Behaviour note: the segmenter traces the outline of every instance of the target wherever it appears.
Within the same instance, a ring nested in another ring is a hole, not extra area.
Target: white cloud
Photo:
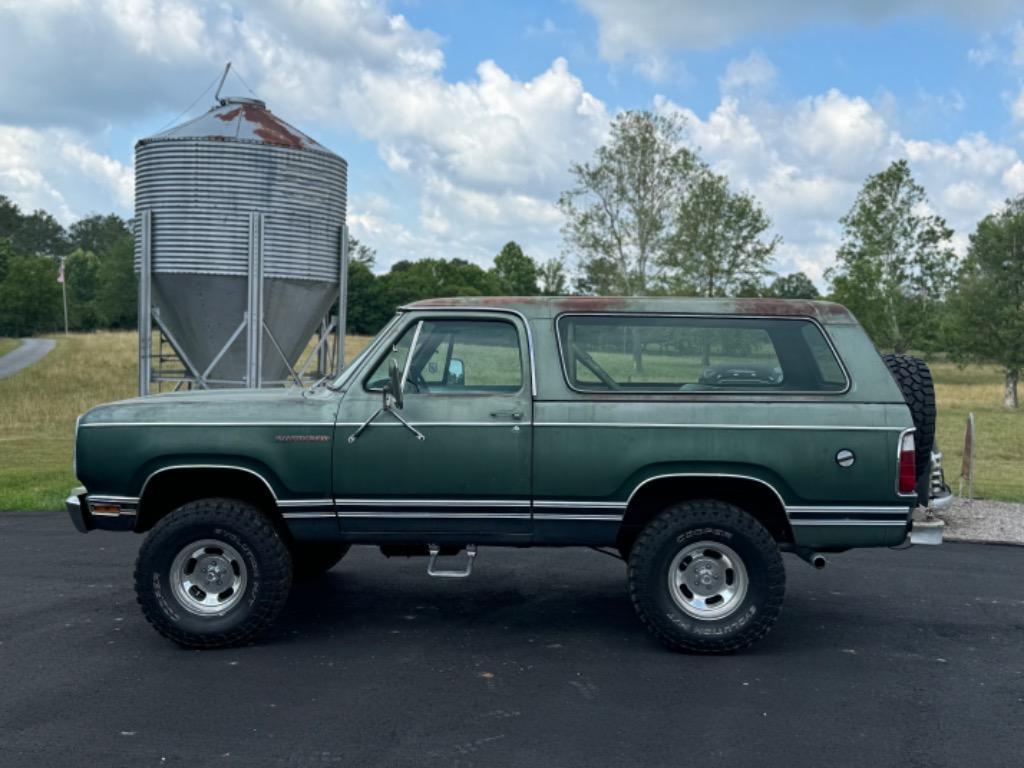
[[[996,59],[998,53],[998,49],[995,42],[990,34],[984,34],[977,47],[969,49],[967,57],[970,62],[979,68],[983,68]]]
[[[962,252],[977,221],[998,207],[1006,197],[1024,192],[1024,162],[1015,148],[994,142],[978,132],[950,142],[913,140],[901,134],[868,101],[833,90],[789,104],[758,104],[750,107],[727,93],[716,108],[704,116],[660,98],[656,103],[657,110],[676,110],[687,119],[686,136],[716,169],[727,174],[735,188],[751,190],[774,220],[775,229],[786,238],[778,253],[777,267],[782,273],[801,269],[822,285],[823,270],[832,264],[840,238],[839,220],[850,208],[865,178],[901,157],[908,159],[916,179],[926,188],[933,211],[943,216],[958,233],[953,243]]]
[[[96,152],[86,146],[81,138],[65,130],[0,126],[0,193],[6,194],[26,210],[45,209],[52,213],[64,224],[95,212],[107,212],[107,205],[103,201],[113,200],[124,208],[131,208],[133,192],[133,180],[131,170],[117,161]]]
[[[557,253],[559,216],[553,202],[568,182],[567,168],[570,160],[587,158],[605,135],[610,118],[604,105],[585,90],[563,59],[558,59],[546,70],[529,81],[517,81],[490,60],[479,65],[475,81],[449,83],[430,72],[404,80],[367,72],[350,97],[355,128],[378,143],[383,160],[421,190],[419,224],[431,236],[446,236],[448,246],[426,240],[415,251],[424,255],[457,254],[486,264],[503,241],[511,237],[532,241],[534,256],[549,257]]]
[[[755,50],[750,53],[747,58],[730,61],[723,76],[719,80],[720,89],[724,92],[733,92],[748,88],[752,89],[761,88],[772,84],[775,80],[777,72],[772,62],[760,52]]]
[[[492,61],[481,62],[474,79],[451,83],[443,77],[444,56],[437,35],[414,27],[380,0],[256,0],[243,6],[183,0],[16,0],[0,7],[0,67],[19,76],[0,79],[0,123],[45,132],[48,126],[75,126],[78,135],[100,142],[108,126],[143,123],[155,113],[172,114],[194,99],[196,83],[205,83],[228,59],[272,110],[317,135],[317,126],[355,132],[376,143],[381,158],[419,207],[411,211],[353,210],[353,224],[368,240],[375,231],[396,247],[392,255],[381,242],[382,260],[422,255],[459,255],[486,263],[505,239],[532,239],[536,255],[553,256],[558,248],[558,215],[552,203],[566,182],[568,162],[588,156],[604,135],[609,120],[605,106],[587,91],[562,58],[529,80],[517,80]],[[22,151],[4,177],[0,191],[58,209],[64,219],[82,213],[78,189],[106,187],[105,198],[130,211],[130,179],[125,182],[120,164],[90,148],[87,138],[64,144],[63,133],[50,133],[61,170],[37,153]],[[241,84],[232,77],[223,93],[238,93]],[[552,24],[543,24],[543,33],[556,31]]]
[[[1010,104],[1010,111],[1012,119],[1016,122],[1024,122],[1024,88],[1022,88],[1014,99],[1013,98]]]
[[[162,110],[174,113],[195,98],[198,83],[207,83],[229,58],[252,86],[294,115],[322,114],[325,100],[333,110],[345,86],[366,70],[396,74],[441,71],[444,59],[435,34],[413,28],[403,16],[389,13],[383,2],[352,0],[255,0],[240,7],[197,0],[12,0],[0,6],[0,70],[18,76],[0,78],[0,121],[32,125],[73,124],[86,128]],[[228,81],[227,92],[236,91],[242,86],[234,79]]]
[[[567,165],[587,158],[606,136],[611,112],[560,59],[522,80],[490,61],[482,62],[471,79],[447,81],[439,38],[373,0],[257,0],[242,7],[191,0],[10,0],[0,8],[0,68],[19,75],[0,79],[0,190],[27,208],[45,207],[64,221],[115,206],[131,210],[131,169],[100,151],[108,125],[137,124],[182,109],[228,58],[275,111],[317,136],[317,127],[358,134],[374,145],[399,196],[366,195],[353,183],[350,218],[353,234],[379,251],[378,269],[404,258],[459,256],[486,265],[503,242],[514,237],[533,256],[543,259],[558,254],[560,216],[553,202],[569,182]],[[892,98],[887,108],[835,89],[784,104],[763,98],[776,77],[773,64],[755,51],[729,65],[720,80],[722,96],[715,109],[700,115],[660,98],[656,109],[679,109],[689,118],[688,139],[736,185],[756,193],[787,240],[780,252],[780,270],[802,269],[819,281],[839,242],[838,218],[848,210],[865,177],[906,156],[937,210],[957,228],[960,245],[977,220],[1008,195],[1024,192],[1024,164],[1017,150],[976,133],[950,142],[914,140],[898,120],[901,105]],[[764,22],[768,30],[824,18],[859,21],[922,9],[924,0],[871,1],[843,10],[802,0],[785,0],[766,22],[753,0],[712,7],[689,0],[622,4],[604,0],[584,0],[598,17],[605,54],[626,57],[650,79],[678,75],[666,48],[718,44]],[[962,8],[997,9],[996,0],[968,3],[945,0],[937,7],[950,13]],[[963,108],[954,91],[948,109]],[[1024,62],[1024,31],[1019,30]]]
[[[725,3],[709,3],[702,0],[633,0],[627,3],[620,0],[576,0],[579,4],[595,16],[599,26],[601,52],[606,58],[619,59],[626,55],[668,49],[709,49],[734,42],[748,35],[777,32],[817,22],[850,22],[867,24],[908,14],[942,14],[972,21],[988,18],[999,18],[1018,9],[1014,0],[861,0],[855,3],[817,0],[780,0],[771,4],[758,0],[735,0]]]

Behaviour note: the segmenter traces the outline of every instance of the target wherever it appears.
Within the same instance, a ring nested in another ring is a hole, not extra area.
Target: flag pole
[[[68,316],[67,293],[65,273],[65,259],[62,255],[60,266],[59,280],[62,286],[64,318],[64,324],[65,336],[69,335]]]

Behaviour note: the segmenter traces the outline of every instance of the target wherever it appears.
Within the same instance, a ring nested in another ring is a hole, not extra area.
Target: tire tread
[[[247,642],[264,630],[274,621],[287,600],[292,580],[292,561],[289,553],[270,520],[249,504],[231,499],[213,498],[192,502],[171,513],[158,522],[140,548],[134,574],[137,601],[147,621],[163,636],[185,647],[211,649],[237,645]],[[240,625],[230,631],[202,634],[183,630],[167,619],[146,581],[149,574],[142,564],[154,554],[152,550],[161,545],[161,540],[184,528],[203,524],[228,526],[245,531],[268,557],[261,561],[260,589],[262,598],[256,602],[252,611]]]
[[[628,569],[630,598],[641,621],[650,633],[669,648],[678,651],[709,654],[723,654],[735,652],[749,646],[764,637],[778,618],[785,595],[785,569],[775,541],[769,532],[753,517],[734,505],[715,500],[698,500],[671,505],[651,520],[638,537],[630,554]],[[730,526],[749,537],[758,549],[775,554],[768,558],[768,599],[751,624],[737,635],[723,638],[705,638],[698,643],[672,630],[670,623],[662,619],[661,613],[653,603],[650,591],[642,588],[639,571],[647,569],[647,562],[656,557],[658,548],[669,533],[691,527],[717,524]]]

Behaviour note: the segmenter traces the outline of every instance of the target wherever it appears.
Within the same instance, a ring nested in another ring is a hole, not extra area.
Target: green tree
[[[134,241],[128,234],[106,244],[98,254],[98,284],[95,295],[95,312],[99,325],[106,328],[134,328],[137,323],[137,303],[138,279],[134,271]]]
[[[820,298],[820,294],[816,286],[804,272],[796,272],[790,274],[777,277],[768,288],[767,295],[776,298],[816,300]]]
[[[499,291],[502,295],[515,296],[530,296],[538,294],[539,290],[537,285],[538,271],[536,263],[522,251],[521,247],[513,240],[504,245],[499,254],[495,257],[493,273],[497,279]]]
[[[61,286],[56,280],[57,269],[52,259],[35,256],[14,256],[8,260],[8,272],[0,287],[0,336],[25,336],[57,329],[63,325]]]
[[[12,238],[16,252],[28,255],[47,255],[56,256],[66,254],[68,250],[68,243],[66,233],[63,228],[51,214],[42,210],[38,210],[22,217],[20,225]]]
[[[476,265],[461,259],[422,259],[414,262],[406,261],[397,262],[388,273],[380,278],[383,283],[385,296],[392,310],[403,304],[422,299],[441,296],[449,297],[491,295],[497,294],[499,290],[497,279],[493,274]]]
[[[0,283],[4,280],[7,274],[9,261],[15,255],[9,238],[4,236],[0,236]]]
[[[951,244],[952,231],[941,217],[926,212],[927,198],[924,189],[914,181],[907,160],[897,160],[882,172],[868,177],[849,213],[841,219],[843,238],[837,257],[837,264],[826,273],[832,284],[832,296],[853,311],[879,348],[902,352],[911,348],[928,350],[939,341],[939,307],[954,272],[956,259]]]
[[[703,169],[694,176],[685,196],[678,205],[671,249],[659,257],[662,286],[672,294],[694,294],[709,297],[736,295],[741,292],[759,294],[763,278],[771,274],[768,264],[781,238],[766,236],[772,222],[753,196],[745,192],[735,193],[730,190],[727,178]]]
[[[1004,406],[1015,409],[1019,407],[1018,386],[1024,362],[1024,195],[1008,201],[1002,210],[985,217],[971,236],[968,254],[958,273],[956,285],[949,295],[948,308],[947,342],[953,359],[963,365],[969,362],[996,363],[1002,367],[1005,375]]]
[[[349,261],[348,285],[347,333],[373,335],[390,319],[396,308],[387,304],[383,296],[381,281],[364,261],[354,259]]]
[[[70,327],[76,330],[95,330],[100,324],[98,313],[98,293],[100,277],[100,259],[92,252],[78,249],[65,258],[65,275]]]
[[[374,335],[394,314],[395,307],[387,305],[383,297],[381,281],[373,272],[376,261],[376,250],[354,238],[349,239],[350,257],[348,271],[347,333]]]
[[[22,215],[20,208],[16,203],[4,195],[0,195],[0,238],[5,238],[11,241],[20,226]]]
[[[581,273],[580,285],[584,290],[600,294],[646,295],[657,283],[658,269],[671,249],[676,215],[691,178],[700,165],[695,153],[681,144],[682,118],[648,112],[626,111],[613,120],[609,141],[597,150],[591,163],[573,163],[569,169],[575,185],[560,196],[558,204],[565,218],[563,233],[566,249],[577,256]]]
[[[354,261],[372,269],[376,262],[376,250],[370,246],[363,243],[354,237],[350,237],[348,242],[349,250],[349,258],[350,262]]]
[[[61,255],[68,252],[67,236],[63,228],[52,215],[40,209],[30,214],[24,214],[17,205],[7,197],[0,195],[0,238],[8,238],[15,253],[22,255]]]
[[[132,234],[127,223],[120,217],[114,214],[102,215],[97,214],[82,219],[74,223],[69,227],[67,237],[69,247],[73,250],[79,250],[91,252],[101,256],[117,246],[124,241],[132,239]]]
[[[552,258],[545,262],[538,270],[538,275],[542,288],[541,293],[546,296],[559,296],[568,294],[568,282],[564,262],[558,258]]]

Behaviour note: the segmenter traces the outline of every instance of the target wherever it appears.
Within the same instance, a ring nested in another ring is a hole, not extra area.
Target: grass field
[[[75,485],[71,464],[74,422],[78,415],[96,404],[136,395],[136,343],[134,333],[103,333],[54,336],[58,347],[33,367],[0,382],[0,509],[59,509],[69,488]],[[969,410],[975,413],[977,430],[975,496],[1014,501],[1024,500],[1024,410],[1012,414],[1001,407],[1002,377],[998,369],[975,366],[962,370],[949,363],[933,363],[932,368],[936,380],[939,405],[938,441],[945,456],[946,473],[955,489],[955,479],[959,472],[965,420]],[[369,340],[365,337],[350,337],[346,345],[347,358],[356,355]]]
[[[4,355],[21,345],[20,339],[0,338],[0,356]]]

